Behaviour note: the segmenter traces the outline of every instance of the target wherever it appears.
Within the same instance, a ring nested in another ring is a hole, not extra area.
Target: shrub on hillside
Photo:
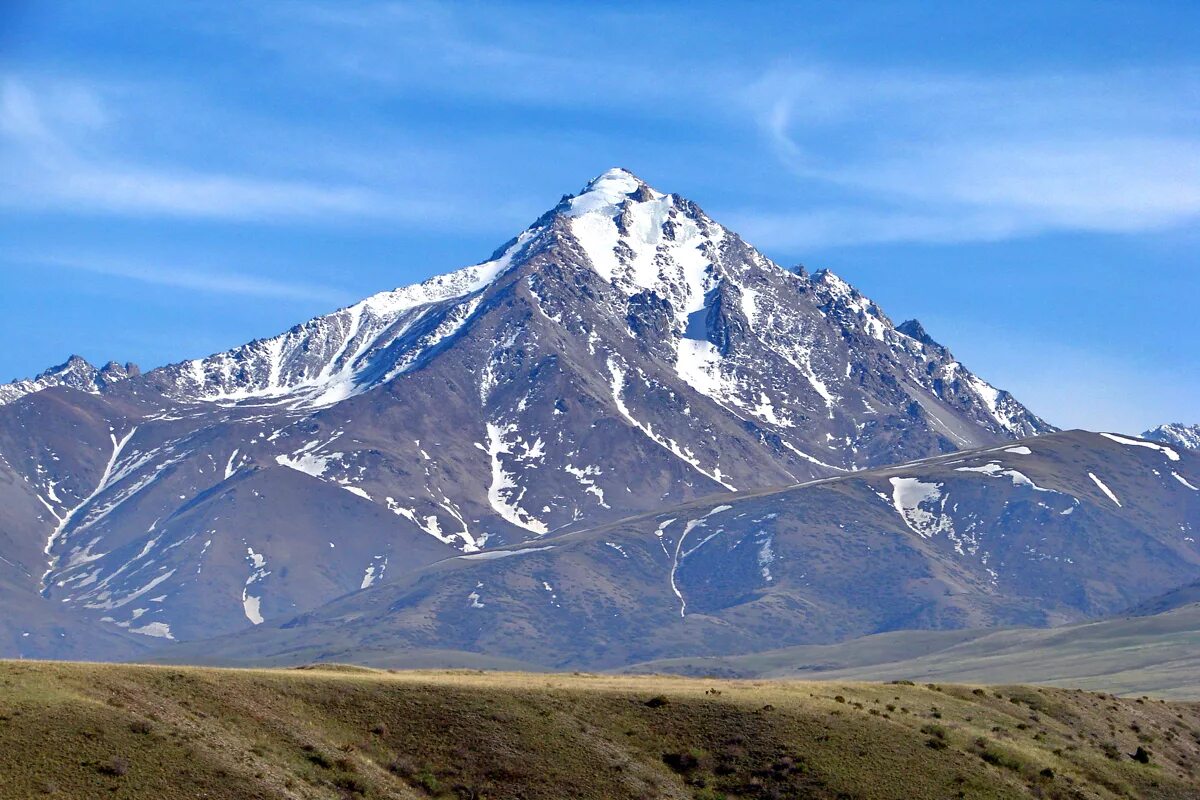
[[[104,774],[116,777],[121,777],[126,775],[129,771],[129,764],[127,760],[120,756],[116,756],[99,766],[99,771]]]
[[[700,755],[695,751],[686,751],[688,752],[664,753],[662,757],[663,762],[674,771],[678,773],[685,774],[692,772],[700,767]]]
[[[938,739],[945,739],[947,734],[946,730],[942,725],[936,724],[927,724],[920,729],[920,732],[931,736]]]
[[[338,788],[350,795],[366,795],[371,787],[362,779],[354,775],[340,775],[334,779],[333,784]]]

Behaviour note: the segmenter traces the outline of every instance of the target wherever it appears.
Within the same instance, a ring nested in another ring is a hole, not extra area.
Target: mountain
[[[1200,424],[1194,425],[1185,425],[1181,423],[1170,423],[1161,425],[1142,434],[1143,438],[1193,450],[1200,450]]]
[[[756,652],[786,645],[830,643],[884,631],[1057,625],[1115,614],[1200,577],[1200,455],[1123,436],[1070,431],[770,490],[728,493],[651,514],[516,546],[457,556],[306,613],[227,638],[172,648],[166,659],[212,663],[299,663],[311,660],[346,660],[383,666],[411,651],[449,649],[561,669],[610,669],[659,658]]]
[[[0,405],[12,402],[22,397],[56,386],[64,386],[91,393],[96,393],[118,382],[141,374],[137,364],[127,363],[123,366],[112,360],[101,368],[96,368],[85,359],[77,355],[72,355],[64,363],[46,370],[32,379],[19,379],[7,384],[0,384]]]
[[[1000,443],[1055,430],[1012,397],[971,373],[915,321],[895,326],[880,308],[833,273],[782,269],[680,195],[660,193],[625,170],[610,170],[558,204],[482,263],[372,297],[264,340],[137,375],[79,365],[9,387],[0,415],[0,567],[5,579],[56,607],[142,638],[185,640],[232,632],[317,607],[330,599],[464,553],[483,553],[725,491],[739,494]],[[22,623],[0,620],[0,641],[19,641],[24,654],[55,655],[63,637],[39,631],[35,614]]]

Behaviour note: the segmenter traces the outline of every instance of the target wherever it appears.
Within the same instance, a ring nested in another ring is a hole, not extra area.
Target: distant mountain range
[[[681,196],[659,192],[626,171],[614,168],[563,200],[482,263],[369,298],[265,340],[140,374],[135,365],[95,367],[76,357],[34,379],[0,386],[0,607],[20,610],[0,620],[0,655],[125,658],[168,644],[166,652],[237,659],[377,655],[398,647],[462,650],[552,665],[618,665],[636,660],[838,639],[892,629],[1059,623],[1108,614],[1200,577],[1196,459],[1185,440],[1061,432],[973,373],[913,320],[895,326],[879,307],[831,272],[779,267]]]

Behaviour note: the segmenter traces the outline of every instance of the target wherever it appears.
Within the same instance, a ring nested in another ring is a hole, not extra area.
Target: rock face
[[[1193,450],[1200,450],[1200,424],[1190,425],[1179,423],[1171,423],[1162,425],[1141,434],[1143,438]]]
[[[38,378],[0,388],[0,567],[17,586],[121,633],[180,640],[231,632],[316,607],[329,599],[447,558],[577,530],[722,491],[743,493],[1015,440],[1055,430],[1007,394],[974,375],[914,322],[897,328],[877,306],[834,274],[780,268],[685,198],[656,191],[625,170],[610,170],[562,201],[484,262],[409,287],[382,293],[264,340],[139,375],[134,367],[94,369],[77,359]],[[25,654],[55,654],[55,640],[15,627]]]
[[[271,626],[198,646],[183,646],[172,658],[285,663],[321,658],[385,664],[398,653],[428,649],[452,649],[558,668],[610,669],[656,658],[756,652],[791,645],[828,643],[890,630],[1044,626],[1113,615],[1200,578],[1200,456],[1123,437],[1072,431],[764,492],[730,493],[587,531],[569,533],[520,546],[463,555]]]

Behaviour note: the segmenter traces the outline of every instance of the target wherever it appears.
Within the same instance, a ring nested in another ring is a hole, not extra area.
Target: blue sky
[[[280,3],[39,2],[0,3],[0,342],[0,377],[27,376],[78,352],[93,361],[132,360],[149,367],[225,349],[367,295],[480,260],[566,194],[612,165],[627,166],[661,190],[683,193],[782,264],[832,268],[875,300],[896,320],[916,316],[969,366],[1058,425],[1136,432],[1164,421],[1200,422],[1200,92],[1200,4],[1138,2],[739,4]]]

